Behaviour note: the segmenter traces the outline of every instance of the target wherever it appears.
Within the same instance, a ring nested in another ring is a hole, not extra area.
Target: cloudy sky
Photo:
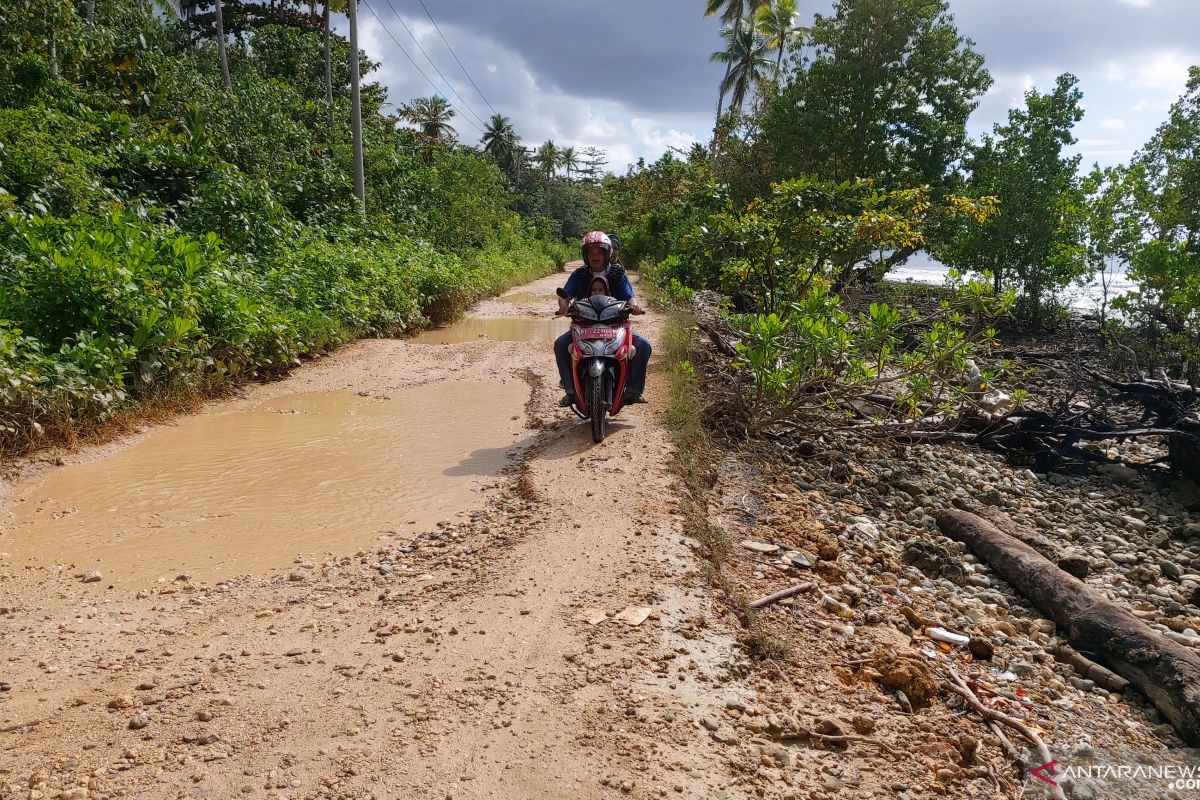
[[[614,0],[601,4],[571,0],[423,0],[441,33],[419,0],[362,0],[362,47],[382,67],[370,77],[386,85],[393,103],[437,93],[447,98],[459,112],[454,124],[463,141],[478,141],[482,123],[495,111],[510,117],[525,142],[602,147],[611,155],[609,168],[619,171],[639,157],[656,158],[666,149],[708,139],[722,68],[707,61],[719,44],[717,20],[702,17],[700,0]],[[1189,65],[1200,64],[1200,0],[949,0],[960,31],[974,40],[996,82],[972,118],[973,134],[989,130],[1029,88],[1050,89],[1057,75],[1068,70],[1080,78],[1087,115],[1076,131],[1085,164],[1122,162],[1150,137],[1184,87]],[[833,0],[798,0],[803,22],[830,10]]]

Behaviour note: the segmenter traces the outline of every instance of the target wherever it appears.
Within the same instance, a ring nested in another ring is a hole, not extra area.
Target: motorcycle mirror
[[[560,287],[556,289],[557,296],[564,299],[570,299],[564,288]]]

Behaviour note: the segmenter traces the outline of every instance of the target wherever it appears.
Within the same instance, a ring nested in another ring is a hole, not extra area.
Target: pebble
[[[128,728],[131,730],[139,730],[148,726],[150,720],[148,716],[144,714],[139,714],[130,719],[128,723]]]
[[[95,570],[85,573],[82,577],[82,582],[87,583],[99,582],[103,579],[102,572]]]

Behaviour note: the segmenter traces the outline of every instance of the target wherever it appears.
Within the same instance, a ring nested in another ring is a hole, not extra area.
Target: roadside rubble
[[[841,734],[870,732],[870,742],[796,736],[812,753],[791,753],[791,763],[837,751],[842,775],[804,798],[878,795],[1018,796],[1039,757],[1016,730],[1005,727],[1006,742],[949,685],[960,679],[985,708],[1024,722],[1063,763],[1081,752],[1134,750],[1167,754],[1183,744],[1150,703],[1118,677],[1068,648],[1050,622],[963,547],[939,533],[933,517],[940,508],[967,507],[1054,543],[1064,564],[1173,641],[1200,648],[1200,489],[1187,483],[1160,485],[1128,468],[1087,476],[1039,475],[990,454],[955,446],[891,447],[865,441],[849,448],[783,437],[724,454],[710,513],[732,541],[739,542],[721,566],[753,611],[756,636],[773,638],[779,646],[755,672],[776,687],[766,712],[785,720],[769,739],[778,742],[796,732],[819,733],[810,718],[831,719]],[[1133,444],[1123,456],[1150,461],[1155,453]],[[1067,787],[1073,797],[1105,796],[1079,783]],[[907,754],[903,764],[889,754],[891,750]],[[865,716],[871,724],[855,726],[852,719]]]

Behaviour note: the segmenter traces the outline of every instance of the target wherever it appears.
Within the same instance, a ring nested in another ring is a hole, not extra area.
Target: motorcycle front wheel
[[[607,406],[604,394],[604,376],[589,380],[588,391],[588,403],[590,414],[591,430],[594,443],[601,443],[605,437],[606,429]]]

